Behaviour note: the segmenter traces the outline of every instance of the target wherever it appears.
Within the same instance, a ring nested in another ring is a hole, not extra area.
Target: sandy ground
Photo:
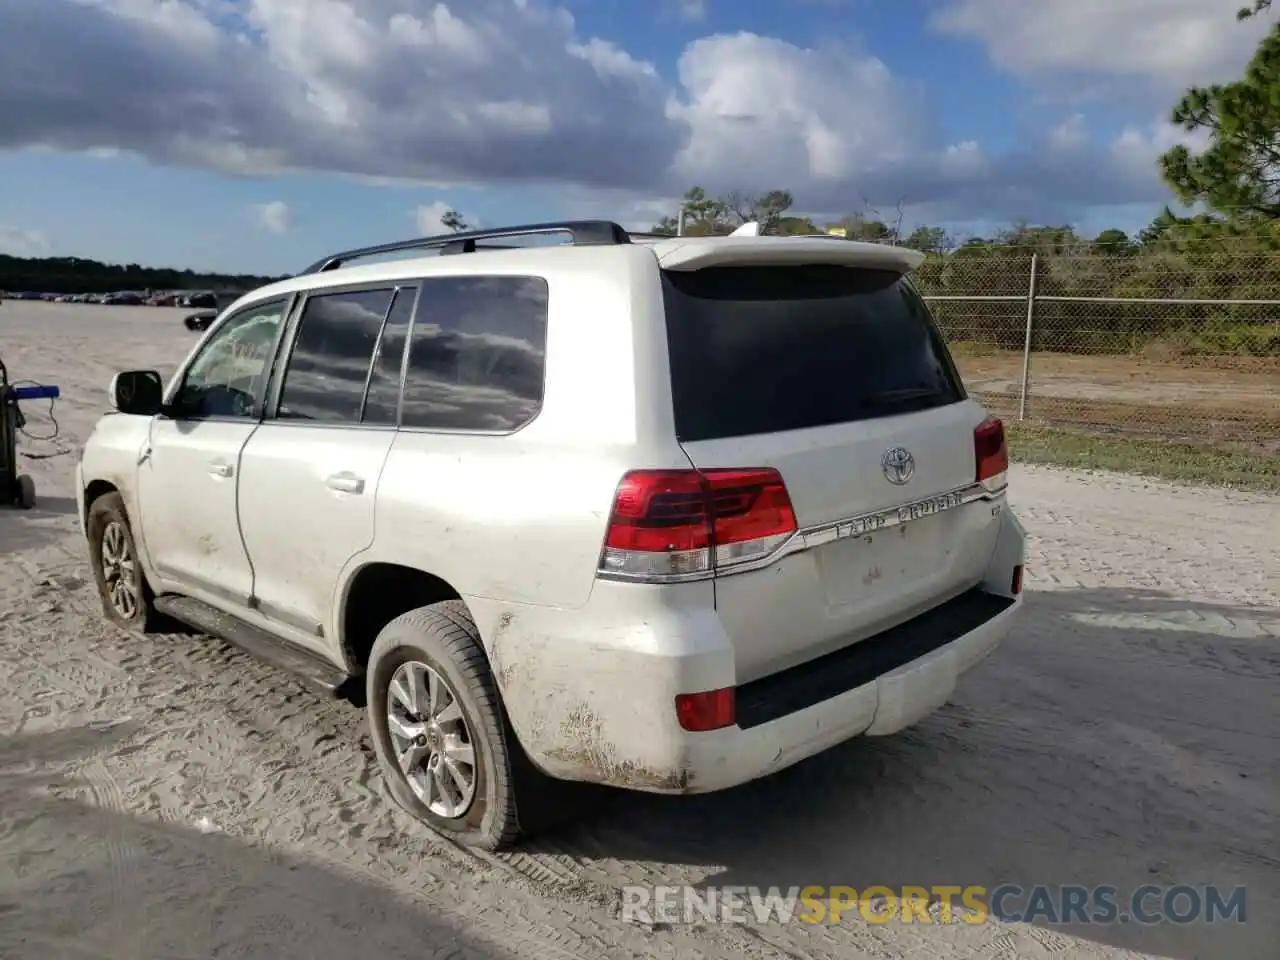
[[[899,737],[848,744],[766,781],[720,795],[678,800],[611,794],[590,818],[507,856],[476,856],[434,838],[385,799],[357,709],[310,695],[291,679],[218,642],[190,636],[127,637],[107,627],[98,610],[73,512],[71,455],[26,462],[43,499],[34,513],[0,510],[0,833],[0,956],[7,960],[256,957],[346,960],[354,956],[811,958],[1272,957],[1280,935],[1280,852],[1276,829],[1280,792],[1280,503],[1275,499],[1042,469],[1014,468],[1014,501],[1032,535],[1027,616],[1017,636],[965,680],[952,705]],[[1247,885],[1247,922],[1212,926],[872,925],[848,915],[839,926],[641,927],[617,919],[617,887],[628,882],[779,885],[1112,884],[1126,891],[1142,883]],[[3,303],[0,307],[0,353],[14,374],[60,384],[58,444],[23,443],[30,454],[76,449],[103,408],[111,372],[146,365],[168,373],[194,341],[174,310]],[[49,429],[40,404],[27,405],[32,432]]]
[[[1076,355],[1039,351],[1032,354],[1028,385],[1027,419],[1044,425],[1083,428],[1190,441],[1243,444],[1256,451],[1280,455],[1280,358],[1244,357],[1187,358],[1181,361],[1163,362],[1140,357]],[[1013,417],[1019,409],[1023,359],[1020,351],[970,355],[960,350],[956,359],[968,389],[1001,415]]]
[[[1207,412],[1265,410],[1280,415],[1280,392],[1275,388],[1280,374],[1280,358],[1212,357],[1199,364],[1194,357],[1180,362],[1161,362],[1138,357],[1079,355],[1037,351],[1033,353],[1029,380],[1032,396],[1046,396],[1071,400],[1159,405],[1180,404]],[[1021,351],[957,357],[967,384],[976,389],[1016,394],[1020,389],[1022,370]]]

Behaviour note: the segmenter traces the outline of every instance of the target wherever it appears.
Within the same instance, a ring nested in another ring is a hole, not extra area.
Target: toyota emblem
[[[884,475],[889,482],[896,485],[904,485],[911,479],[915,470],[915,461],[913,455],[906,449],[902,447],[895,447],[886,451],[882,458],[882,467]]]

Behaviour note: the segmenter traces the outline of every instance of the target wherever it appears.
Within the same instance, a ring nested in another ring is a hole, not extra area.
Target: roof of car
[[[416,255],[348,265],[348,258],[358,259],[366,255],[363,250],[335,256],[298,275],[255,290],[238,299],[232,307],[318,288],[403,280],[432,275],[470,275],[480,270],[503,273],[565,269],[569,256],[580,260],[584,255],[600,264],[600,257],[633,255],[639,250],[646,250],[656,257],[661,269],[688,271],[719,265],[771,265],[822,263],[909,272],[925,260],[922,253],[903,247],[856,241],[828,235],[781,236],[664,236],[636,233],[617,243],[514,245],[490,243],[472,243],[472,251],[458,256],[442,256],[439,248],[453,238],[423,238],[423,247],[434,241],[438,248]],[[405,243],[406,252],[417,252],[412,247]]]

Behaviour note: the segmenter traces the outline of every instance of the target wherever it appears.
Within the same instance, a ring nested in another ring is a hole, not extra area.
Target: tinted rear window
[[[677,437],[687,442],[793,430],[914,412],[963,400],[964,391],[928,309],[906,280],[895,272],[820,265],[764,267],[724,267],[664,274],[664,289]]]

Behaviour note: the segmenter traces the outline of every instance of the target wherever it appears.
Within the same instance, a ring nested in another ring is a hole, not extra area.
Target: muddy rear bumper
[[[531,760],[549,776],[657,793],[679,794],[717,791],[768,775],[857,735],[889,735],[915,723],[945,704],[961,675],[993,650],[1012,629],[1023,600],[1013,592],[1013,570],[1023,563],[1025,535],[1015,516],[1007,511],[983,581],[900,624],[805,663],[741,684],[737,682],[733,644],[718,616],[711,584],[707,581],[661,587],[598,581],[586,606],[572,611],[509,605],[469,596],[511,724]],[[677,695],[726,688],[735,689],[736,724],[719,730],[692,732],[680,728],[674,707]]]
[[[689,779],[682,793],[712,792],[766,776],[859,735],[890,735],[915,724],[944,705],[953,693],[959,678],[998,646],[1012,628],[1023,601],[997,597],[977,589],[885,633],[792,670],[738,688],[738,726],[690,738]],[[954,614],[969,628],[959,632],[945,621]],[[928,649],[903,661],[905,653]],[[990,615],[976,623],[972,622],[985,611]]]

